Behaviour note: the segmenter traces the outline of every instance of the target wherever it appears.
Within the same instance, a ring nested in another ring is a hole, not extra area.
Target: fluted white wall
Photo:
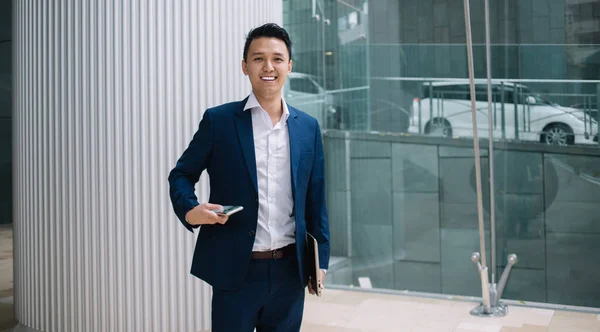
[[[282,0],[14,0],[14,103],[15,301],[17,318],[25,326],[44,331],[197,331],[210,327],[210,289],[188,273],[196,237],[180,226],[172,211],[168,196],[168,173],[196,130],[203,111],[207,107],[242,98],[249,92],[249,85],[240,68],[244,38],[250,28],[268,21],[282,23]],[[198,194],[207,197],[205,178]]]

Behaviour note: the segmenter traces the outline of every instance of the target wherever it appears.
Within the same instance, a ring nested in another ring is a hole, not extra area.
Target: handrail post
[[[502,81],[501,84],[501,123],[502,139],[505,140],[506,138],[506,134],[505,107],[505,88],[504,81]]]
[[[596,134],[598,138],[598,144],[600,144],[600,83],[597,83],[596,86],[597,87],[596,92],[596,122],[597,120],[596,127]]]
[[[495,282],[495,211],[493,133],[491,106],[492,99],[491,92],[491,71],[489,27],[489,0],[485,0],[486,45],[488,104],[488,136],[489,140],[490,192],[491,238],[492,283],[490,283],[486,262],[485,237],[483,215],[482,184],[477,120],[473,57],[469,0],[464,0],[465,21],[467,42],[467,50],[472,121],[473,129],[473,140],[475,163],[477,202],[480,246],[481,254],[477,252],[472,254],[471,259],[477,266],[480,277],[482,293],[482,304],[470,311],[471,315],[483,317],[492,316],[504,316],[508,313],[507,306],[500,303],[500,298],[506,284],[512,265],[517,264],[517,255],[509,255],[509,264],[503,272],[499,286]],[[515,85],[515,102],[518,97]]]

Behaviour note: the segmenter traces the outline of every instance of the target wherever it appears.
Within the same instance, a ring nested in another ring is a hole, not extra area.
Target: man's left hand
[[[326,272],[324,270],[320,270],[320,273],[321,279],[323,282],[324,283],[317,285],[320,287],[321,291],[324,289],[324,284],[325,276]],[[315,295],[316,293],[312,288],[311,282],[310,284],[309,282],[308,287],[309,292],[311,295]]]

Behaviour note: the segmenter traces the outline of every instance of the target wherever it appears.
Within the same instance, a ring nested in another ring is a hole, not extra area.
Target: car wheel
[[[452,137],[452,128],[450,124],[446,119],[440,118],[434,118],[433,120],[428,122],[425,127],[425,134],[433,136],[444,137]]]
[[[568,126],[564,124],[560,123],[554,123],[556,124],[551,124],[545,127],[540,139],[542,143],[553,145],[570,145],[574,144],[574,137],[572,129]]]

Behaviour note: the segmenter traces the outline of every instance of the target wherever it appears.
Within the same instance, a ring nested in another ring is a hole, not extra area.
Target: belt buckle
[[[279,259],[283,257],[283,253],[282,251],[277,249],[278,250],[273,250],[272,255],[273,259]]]

